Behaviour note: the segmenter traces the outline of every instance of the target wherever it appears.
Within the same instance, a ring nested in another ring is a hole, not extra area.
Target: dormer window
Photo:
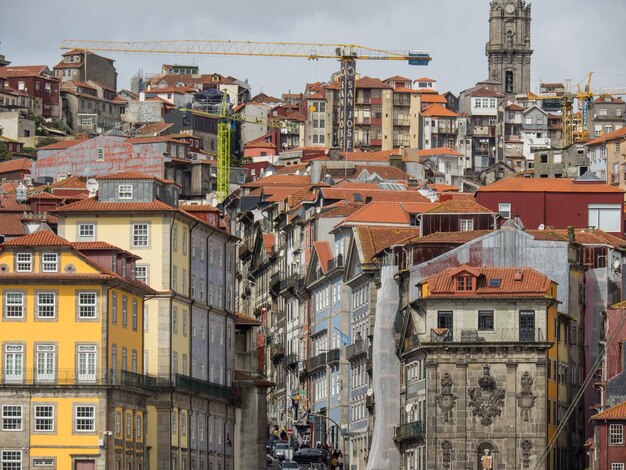
[[[133,198],[133,186],[128,184],[123,184],[125,185],[119,185],[118,188],[118,198],[127,200]]]
[[[473,276],[465,274],[464,274],[457,277],[457,291],[473,291],[474,289],[474,280]]]

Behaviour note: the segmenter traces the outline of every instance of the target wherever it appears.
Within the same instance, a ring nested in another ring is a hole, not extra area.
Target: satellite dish
[[[280,335],[284,334],[283,333],[283,328],[279,328],[278,333]]]
[[[543,230],[545,229],[545,225],[544,224],[540,224],[538,228],[538,230]]]
[[[16,200],[18,203],[22,203],[26,201],[28,199],[27,196],[27,188],[24,184],[23,182],[20,182],[18,186],[16,188]]]
[[[620,268],[620,266],[621,264],[619,259],[615,259],[613,262],[613,268],[616,269]]]
[[[86,188],[88,189],[89,193],[89,197],[95,197],[99,187],[99,184],[95,178],[89,178],[86,183]]]
[[[96,131],[98,135],[101,135],[103,133],[103,129],[101,127],[97,127]]]
[[[321,211],[321,207],[316,207],[315,211],[318,215]]]
[[[279,253],[279,257],[283,257],[285,253],[284,249],[281,249]]]
[[[366,393],[367,396],[369,397],[373,396],[374,392],[375,391],[371,388],[368,388],[367,392]]]
[[[406,405],[405,409],[406,413],[410,413],[411,412],[413,408],[413,405],[414,404],[410,403]]]

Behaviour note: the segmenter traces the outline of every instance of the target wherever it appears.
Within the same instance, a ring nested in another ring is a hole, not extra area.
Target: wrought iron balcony
[[[422,421],[413,421],[415,422],[406,423],[396,427],[395,429],[394,440],[398,443],[400,443],[412,440],[422,440],[424,437],[424,429]]]
[[[202,380],[179,374],[175,374],[175,378],[174,385],[178,388],[184,388],[188,390],[208,395],[211,397],[224,400],[232,401],[233,397],[233,389],[230,387]]]
[[[307,361],[307,369],[309,373],[313,372],[318,369],[325,367],[327,363],[327,354],[328,353],[324,352],[312,358]]]
[[[350,361],[366,355],[368,350],[367,341],[360,340],[353,343],[346,348],[346,357],[348,361]]]
[[[285,354],[285,348],[283,344],[272,344],[270,348],[270,356],[272,360],[272,361],[276,362],[282,358]]]
[[[544,342],[546,339],[541,328],[520,329],[516,328],[485,330],[437,328],[438,329],[431,329],[430,343],[446,343],[450,342],[457,343],[473,343],[514,342]]]
[[[327,353],[327,363],[330,364],[338,363],[340,360],[341,350],[337,348],[335,349],[329,350]]]
[[[297,367],[298,361],[298,355],[294,353],[291,353],[284,356],[283,360],[283,364],[288,367],[293,368]]]
[[[118,386],[138,388],[151,390],[161,385],[161,379],[124,370],[117,371],[110,369],[96,369],[81,371],[74,369],[15,369],[9,372],[6,368],[0,382],[2,386],[18,386],[25,385],[41,387],[90,386],[108,386],[113,387]]]

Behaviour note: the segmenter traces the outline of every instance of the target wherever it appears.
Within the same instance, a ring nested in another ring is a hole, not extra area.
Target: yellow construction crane
[[[95,51],[138,53],[188,54],[200,54],[234,56],[279,57],[305,58],[310,60],[327,59],[335,59],[341,62],[339,125],[339,146],[342,151],[354,151],[354,145],[356,60],[406,61],[410,65],[426,66],[431,60],[429,52],[424,50],[390,51],[349,44],[270,42],[209,40],[123,41],[71,40],[63,40],[60,49],[81,49]]]
[[[188,112],[194,115],[218,119],[217,171],[217,198],[220,203],[227,197],[230,191],[231,141],[231,134],[232,122],[238,122],[256,124],[261,124],[275,128],[286,128],[291,129],[295,128],[286,120],[274,119],[265,119],[257,117],[249,117],[242,113],[228,114],[230,112],[226,93],[224,93],[220,108],[220,114],[210,113],[194,109],[185,108],[181,108],[180,111]]]
[[[528,92],[528,99],[532,101],[547,100],[561,100],[562,122],[563,138],[565,147],[588,138],[587,122],[589,102],[596,96],[626,95],[626,87],[620,88],[603,88],[591,89],[591,81],[593,72],[589,72],[586,77],[586,83],[583,88],[580,82],[576,85],[577,89],[576,94],[570,90],[566,90],[562,95],[536,95]],[[581,118],[578,125],[574,127],[574,99],[578,100],[578,108],[581,113]]]

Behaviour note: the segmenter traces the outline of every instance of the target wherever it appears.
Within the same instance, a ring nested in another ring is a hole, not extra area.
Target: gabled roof
[[[84,142],[89,139],[72,139],[64,140],[51,144],[37,148],[37,150],[57,150],[66,149]]]
[[[82,212],[89,213],[126,213],[130,214],[136,212],[174,212],[176,209],[162,202],[157,200],[150,202],[101,202],[94,199],[87,199],[57,208],[55,212],[62,214],[69,213],[78,213]]]
[[[392,85],[385,83],[379,79],[366,76],[364,76],[361,78],[356,80],[355,85],[356,88],[377,88],[390,89]]]
[[[0,67],[0,77],[12,78],[13,77],[40,76],[47,69],[47,65],[33,65],[31,66],[10,66]],[[56,81],[59,80],[53,77],[45,76],[45,78]]]
[[[435,93],[424,93],[420,94],[422,104],[423,103],[447,103],[447,102],[446,98],[442,95]]]
[[[624,193],[624,190],[605,183],[575,181],[567,178],[534,178],[512,177],[497,181],[491,184],[482,187],[477,190],[477,193],[494,192],[560,192],[569,193],[573,192],[582,193]]]
[[[477,231],[453,232],[437,232],[421,237],[416,238],[410,241],[419,244],[457,244],[461,245],[492,232],[489,230],[481,230]]]
[[[25,228],[22,222],[23,214],[18,212],[0,212],[0,235],[7,236],[21,236],[26,234]]]
[[[50,231],[45,230],[41,230],[15,239],[4,242],[4,246],[16,247],[37,246],[35,247],[67,246],[71,246],[71,243]]]
[[[436,82],[436,80],[426,77],[422,77],[415,80],[413,81],[416,82]]]
[[[440,204],[425,212],[428,214],[480,214],[484,213],[492,214],[492,211],[475,202],[473,199],[452,199]]]
[[[356,235],[355,241],[359,244],[364,263],[370,263],[376,254],[389,247],[403,242],[403,241],[419,235],[419,227],[387,227],[365,226],[356,226],[352,228]]]
[[[362,189],[349,187],[345,188],[341,187],[322,188],[321,193],[325,200],[345,200],[351,202],[359,202],[357,195],[360,196],[361,201],[365,202],[368,197],[373,201],[402,202],[417,202],[430,203],[430,200],[416,191],[402,191],[384,190]]]
[[[419,203],[386,202],[374,201],[365,205],[344,219],[341,225],[362,223],[388,225],[409,225],[410,221],[411,215],[428,211],[437,205],[429,202]]]
[[[472,297],[489,296],[504,297],[508,296],[539,297],[546,297],[551,281],[545,275],[529,267],[474,267],[467,265],[462,265],[456,267],[448,268],[441,272],[424,280],[421,284],[427,284],[429,292],[428,297]],[[479,275],[475,291],[457,291],[454,276],[464,271]],[[499,279],[500,283],[489,283],[493,279]]]
[[[323,273],[325,274],[328,270],[328,265],[329,261],[333,259],[332,250],[331,250],[329,242],[325,241],[317,241],[313,242],[313,246],[318,258],[319,263]]]
[[[155,180],[164,184],[172,184],[179,185],[176,182],[137,171],[123,171],[116,173],[97,177],[97,179],[102,180]]]
[[[437,156],[450,156],[463,157],[463,154],[448,147],[439,147],[435,148],[427,149],[417,151],[417,155],[420,157]]]
[[[383,80],[385,82],[393,81],[395,82],[400,81],[407,82],[411,82],[412,80],[408,78],[396,75]]]
[[[7,160],[9,161],[0,162],[0,174],[12,172],[17,171],[30,171],[32,166],[33,160],[26,158],[16,158],[18,159]]]
[[[584,228],[584,229],[574,229],[574,237],[576,242],[585,245],[608,245],[621,250],[626,249],[626,240],[620,237],[610,234],[598,229],[592,229]],[[526,231],[538,240],[568,241],[568,236],[567,229],[552,229],[544,230],[530,229]]]
[[[221,211],[216,207],[209,204],[180,204],[179,207],[182,210],[186,212],[209,212],[221,214]]]
[[[355,165],[355,174],[359,175],[365,170],[371,175],[375,173],[382,178],[386,180],[406,180],[412,178],[412,176],[405,172],[394,166],[370,165]]]
[[[166,130],[174,125],[173,123],[164,123],[166,122],[160,123],[153,123],[144,125],[137,130],[136,134],[140,136],[155,136],[159,135]]]
[[[620,403],[590,417],[590,419],[595,420],[617,420],[619,421],[626,420],[626,400],[625,402]]]
[[[422,115],[428,117],[457,117],[460,115],[436,103],[428,106],[422,111]]]
[[[604,134],[586,143],[587,146],[595,145],[614,139],[618,139],[626,136],[626,126],[606,134]]]
[[[475,97],[501,97],[504,96],[500,94],[495,90],[491,88],[487,87],[481,87],[471,93],[470,96]]]

